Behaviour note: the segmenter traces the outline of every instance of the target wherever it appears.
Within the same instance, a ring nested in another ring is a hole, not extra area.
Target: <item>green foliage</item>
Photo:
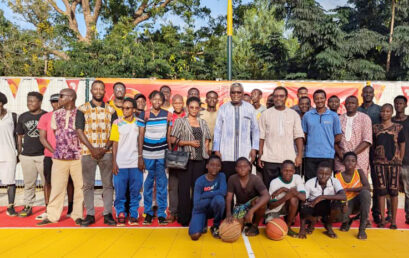
[[[29,76],[107,77],[190,79],[213,80],[226,77],[226,16],[212,17],[203,0],[173,0],[163,7],[159,5],[167,1],[151,0],[103,0],[99,21],[104,23],[104,30],[96,32],[96,22],[89,25],[86,35],[79,35],[72,20],[44,1],[34,0],[8,0],[11,8],[35,26],[35,30],[22,30],[0,15],[0,75]],[[348,5],[339,7],[329,12],[325,10],[314,0],[255,0],[247,5],[238,0],[234,2],[233,79],[298,79],[341,80],[409,80],[409,0],[397,0],[395,27],[392,44],[388,43],[391,18],[391,0],[350,0]],[[183,22],[179,27],[169,22],[158,23],[158,17],[174,17]],[[385,72],[386,56],[390,49],[392,53],[390,72]],[[198,19],[204,20],[207,24],[200,28],[195,25]],[[98,0],[90,1],[91,13],[95,11],[95,4]],[[77,6],[76,15],[84,14],[84,10]],[[143,3],[148,3],[141,13],[137,12]]]

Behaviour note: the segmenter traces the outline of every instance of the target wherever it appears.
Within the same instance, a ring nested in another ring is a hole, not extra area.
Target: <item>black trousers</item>
[[[235,174],[236,172],[235,168],[236,162],[230,161],[223,161],[222,164],[222,168],[221,172],[225,173],[226,178],[227,183],[230,176]]]
[[[264,162],[263,173],[263,181],[268,191],[270,186],[271,181],[280,176],[281,169],[282,165],[281,163],[276,163]]]
[[[305,182],[306,182],[310,179],[316,177],[318,166],[321,162],[326,161],[330,162],[331,164],[332,169],[333,169],[334,163],[334,159],[324,158],[305,158],[305,165],[304,170]]]
[[[206,160],[189,160],[186,170],[180,170],[178,173],[178,222],[183,226],[188,226],[192,215],[193,199],[194,186],[197,179],[199,177],[205,173],[206,165]]]

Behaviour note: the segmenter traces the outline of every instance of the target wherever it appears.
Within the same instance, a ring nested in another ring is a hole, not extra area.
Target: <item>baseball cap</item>
[[[52,94],[50,97],[50,101],[52,102],[60,100],[59,99],[60,94]]]

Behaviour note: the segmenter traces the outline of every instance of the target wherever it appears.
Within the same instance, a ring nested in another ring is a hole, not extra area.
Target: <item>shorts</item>
[[[401,166],[393,165],[374,165],[375,173],[374,180],[375,178],[374,185],[374,189],[378,196],[385,196],[389,194],[391,196],[397,196],[399,192],[399,178]]]
[[[315,205],[314,207],[310,207],[309,205],[305,204],[302,205],[300,211],[300,216],[301,218],[314,217],[320,217],[325,218],[329,216],[332,209],[342,209],[342,208],[344,204],[340,201],[336,201],[324,200]]]
[[[259,197],[255,197],[251,199],[250,200],[243,204],[235,205],[233,209],[233,217],[237,219],[243,219],[247,213],[251,208],[252,206],[252,202],[256,200]]]
[[[279,211],[277,212],[267,212],[265,215],[265,223],[267,223],[272,220],[276,218],[281,218],[279,217],[288,215],[288,205],[283,205]]]
[[[51,184],[51,179],[52,163],[53,165],[52,159],[51,157],[44,157],[44,172],[45,184]]]

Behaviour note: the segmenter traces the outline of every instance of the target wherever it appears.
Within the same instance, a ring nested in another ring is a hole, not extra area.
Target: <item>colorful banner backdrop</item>
[[[405,86],[407,85],[401,87],[402,89],[402,91],[405,97],[409,98],[409,85]]]
[[[78,79],[67,79],[66,82],[69,88],[75,90],[77,93],[79,82],[81,81]]]
[[[38,89],[40,93],[44,95],[44,93],[45,93],[50,82],[50,80],[49,79],[37,78],[36,79],[38,85]]]
[[[237,81],[243,84],[245,93],[249,93],[254,89],[260,89],[263,93],[262,103],[265,104],[267,98],[277,86],[282,86],[286,88],[289,94],[286,105],[289,107],[298,104],[297,89],[301,87],[306,87],[309,92],[309,97],[312,99],[313,92],[318,89],[325,89],[328,98],[333,95],[337,96],[341,99],[340,113],[345,113],[345,108],[344,104],[346,98],[351,95],[356,95],[362,103],[361,93],[364,86],[366,86],[366,82],[351,82],[317,81]],[[187,92],[190,88],[195,87],[199,89],[201,98],[203,103],[207,92],[212,90],[218,92],[220,103],[221,104],[230,100],[229,91],[231,82],[225,81],[201,81],[169,80],[141,79],[96,78],[102,80],[106,85],[106,100],[110,100],[114,98],[113,91],[113,84],[116,82],[122,82],[127,86],[126,95],[132,97],[138,93],[143,93],[147,98],[152,90],[157,90],[164,85],[168,85],[172,90],[172,95],[179,94],[186,98]],[[373,84],[375,91],[375,98],[378,103],[385,89],[385,84]]]
[[[7,79],[8,84],[12,94],[14,98],[16,97],[18,90],[19,85],[21,80],[21,78],[11,78]]]

